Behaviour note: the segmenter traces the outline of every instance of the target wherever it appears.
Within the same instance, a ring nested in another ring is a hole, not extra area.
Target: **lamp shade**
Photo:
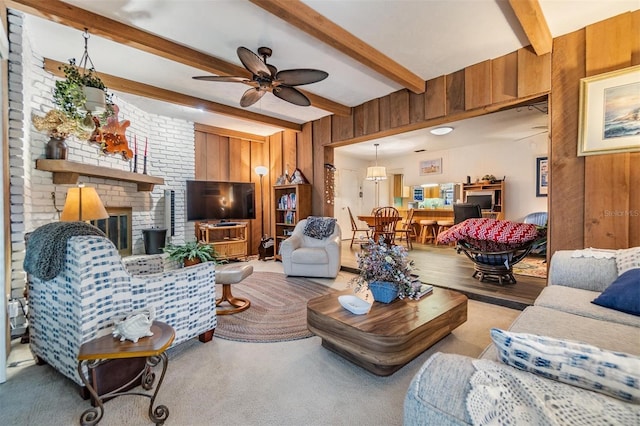
[[[60,219],[62,221],[85,221],[99,219],[104,219],[110,217],[105,209],[103,204],[94,188],[81,185],[77,187],[69,188],[63,210]]]
[[[259,176],[263,176],[267,174],[268,172],[268,168],[265,166],[257,166],[256,168],[255,166],[255,171]]]
[[[372,166],[367,168],[367,174],[366,179],[376,181],[383,180],[387,179],[386,170],[387,169],[383,166]]]

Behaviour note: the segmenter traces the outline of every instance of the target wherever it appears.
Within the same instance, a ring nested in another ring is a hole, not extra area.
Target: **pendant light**
[[[385,166],[378,166],[377,160],[378,156],[377,152],[379,144],[374,144],[376,151],[376,157],[375,166],[369,167],[367,169],[367,173],[366,180],[378,181],[387,179],[386,170]]]

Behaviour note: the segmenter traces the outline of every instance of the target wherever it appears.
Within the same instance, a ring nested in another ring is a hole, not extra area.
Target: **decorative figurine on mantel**
[[[93,119],[95,126],[93,134],[91,135],[90,142],[101,144],[100,145],[101,152],[105,154],[121,154],[124,160],[126,161],[132,158],[134,154],[132,150],[128,147],[128,142],[126,138],[126,129],[131,124],[129,120],[118,121],[119,109],[115,103],[113,106],[114,114],[107,118],[106,125],[100,127],[100,122],[95,116]]]

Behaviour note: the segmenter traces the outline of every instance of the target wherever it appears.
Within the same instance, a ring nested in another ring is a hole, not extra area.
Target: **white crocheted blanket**
[[[584,249],[578,250],[574,250],[571,257],[576,258],[584,257],[585,258],[607,259],[616,257],[617,250],[607,249],[597,249],[592,247]]]
[[[540,377],[524,371],[488,360],[474,360],[473,364],[476,370],[471,380],[472,389],[467,396],[466,404],[468,412],[474,425],[635,425],[640,424],[640,405],[628,403],[594,392],[578,388]]]

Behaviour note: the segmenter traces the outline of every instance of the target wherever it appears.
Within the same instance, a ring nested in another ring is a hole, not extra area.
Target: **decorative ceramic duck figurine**
[[[124,341],[125,339],[133,341],[135,343],[142,337],[152,336],[154,334],[150,330],[153,321],[155,317],[155,309],[152,305],[148,309],[130,314],[123,319],[115,322],[112,334],[115,338],[120,337],[120,341]]]

